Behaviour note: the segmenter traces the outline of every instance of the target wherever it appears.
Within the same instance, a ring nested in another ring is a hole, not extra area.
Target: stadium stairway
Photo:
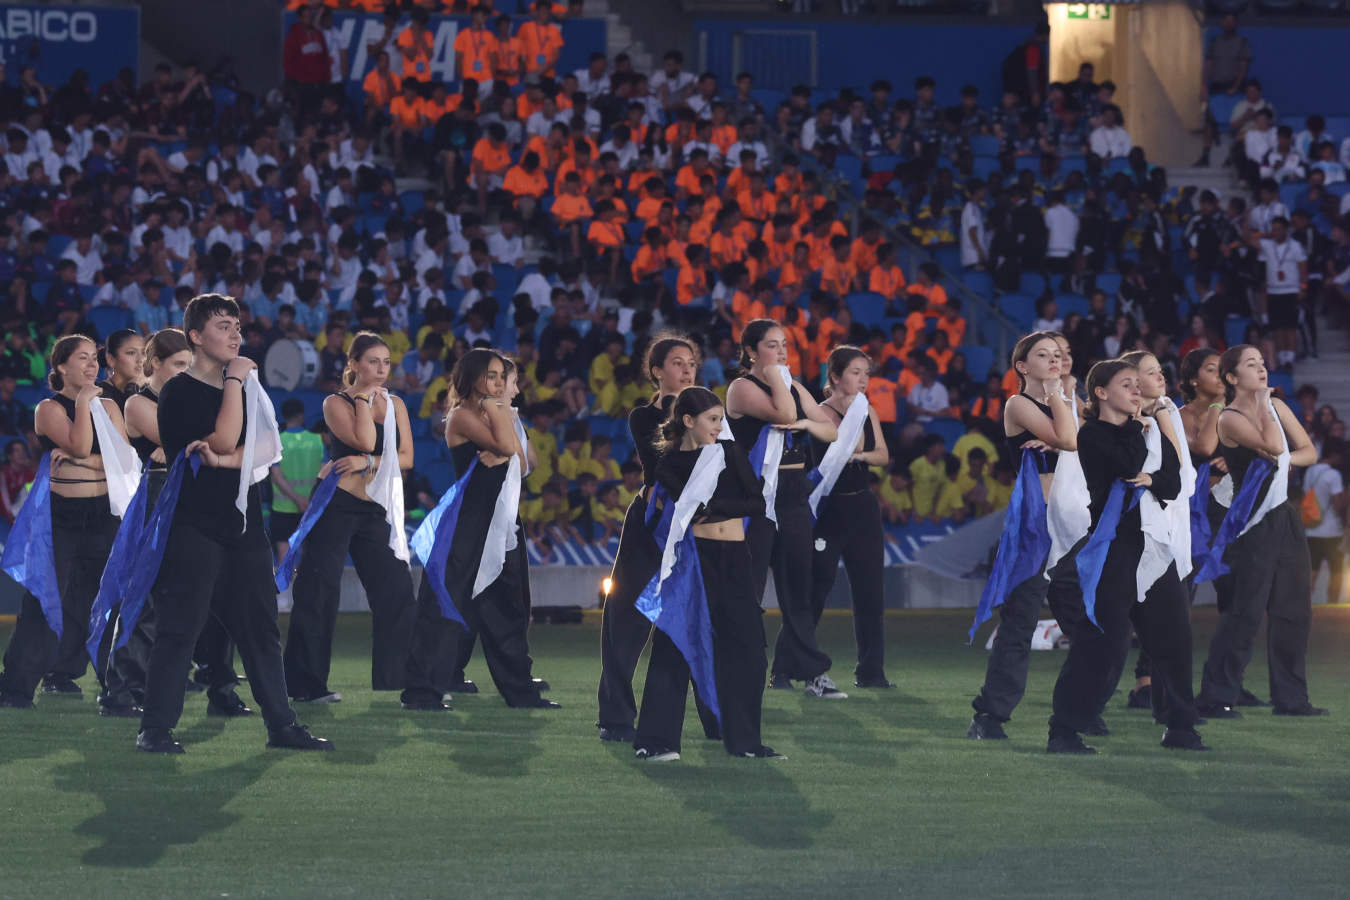
[[[1318,405],[1330,404],[1343,416],[1346,410],[1350,410],[1350,332],[1330,328],[1324,316],[1319,316],[1318,325],[1319,358],[1315,359],[1310,358],[1298,361],[1295,366],[1294,385],[1314,384],[1319,390]]]
[[[1235,170],[1231,167],[1223,164],[1231,149],[1232,135],[1225,133],[1220,136],[1220,142],[1210,151],[1211,165],[1207,167],[1167,167],[1168,184],[1173,187],[1194,186],[1198,191],[1208,189],[1214,191],[1220,198],[1221,205],[1229,198],[1238,195],[1249,198],[1249,193],[1237,177]]]

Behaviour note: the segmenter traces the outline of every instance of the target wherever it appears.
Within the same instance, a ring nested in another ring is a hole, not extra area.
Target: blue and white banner
[[[140,7],[74,6],[38,4],[6,4],[0,7],[0,63],[6,64],[9,83],[17,83],[22,66],[34,66],[39,81],[51,88],[63,84],[78,68],[89,72],[92,90],[116,77],[122,68],[138,71],[140,34]]]

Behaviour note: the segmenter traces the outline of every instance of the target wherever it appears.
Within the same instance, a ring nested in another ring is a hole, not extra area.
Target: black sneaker
[[[213,697],[208,700],[207,715],[213,717],[241,717],[251,715],[255,712],[244,703],[237,693],[231,692],[226,698],[217,698]]]
[[[309,731],[307,727],[298,723],[293,723],[278,730],[269,732],[268,739],[266,744],[267,748],[289,749],[307,751],[333,751],[333,744],[328,740],[314,736]]]
[[[1127,700],[1127,709],[1152,709],[1151,692],[1151,686],[1145,686],[1133,689],[1129,692]]]
[[[115,704],[99,704],[99,715],[103,717],[124,718],[138,718],[143,714],[143,710],[140,706],[132,704],[123,705]]]
[[[739,758],[766,759],[767,760],[784,760],[788,758],[786,755],[779,753],[772,748],[765,745],[761,745],[756,749],[736,754]]]
[[[651,748],[644,747],[636,749],[635,756],[639,761],[652,762],[664,762],[679,761],[681,757],[679,752],[665,748]]]
[[[535,699],[521,704],[507,704],[515,708],[561,709],[561,703],[541,697]]]
[[[1314,706],[1309,702],[1305,702],[1302,706],[1294,708],[1286,708],[1276,707],[1272,710],[1274,715],[1300,717],[1317,717],[1330,715],[1328,710]]]
[[[636,736],[636,732],[634,728],[630,726],[621,726],[607,727],[601,726],[599,729],[599,738],[603,742],[632,743]]]
[[[1239,707],[1254,707],[1259,708],[1272,706],[1270,702],[1262,700],[1244,688],[1240,693],[1236,704],[1235,705]]]
[[[1110,736],[1111,732],[1104,720],[1098,717],[1093,724],[1084,730],[1083,734],[1090,736],[1099,737]]]
[[[433,698],[413,700],[405,700],[401,701],[401,705],[402,709],[410,711],[448,711],[452,709],[452,706],[439,699]]]
[[[1080,735],[1072,732],[1052,733],[1047,744],[1047,753],[1060,754],[1092,755],[1097,753],[1096,749],[1084,743]]]
[[[871,678],[857,679],[853,682],[856,687],[870,689],[893,689],[897,685],[882,676],[877,678]]]
[[[972,720],[966,736],[970,739],[977,740],[1006,740],[1007,736],[1000,721],[986,713],[977,713]]]
[[[449,693],[476,694],[479,692],[476,684],[470,680],[465,679],[458,684],[453,686],[449,689]]]
[[[82,690],[72,679],[65,677],[48,677],[43,679],[41,690],[44,695],[52,695],[68,697],[75,699],[82,698],[83,694]]]
[[[551,688],[550,684],[545,680],[540,678],[532,678],[533,685],[541,692],[550,690]]]
[[[206,686],[197,682],[190,678],[186,681],[185,688],[185,694],[199,693],[206,690]]]
[[[0,708],[21,709],[31,709],[35,707],[32,699],[15,694],[0,694]]]
[[[792,686],[791,679],[786,675],[780,673],[772,674],[769,684],[769,689],[784,690],[791,690]]]
[[[184,747],[174,739],[172,731],[168,730],[144,730],[137,734],[136,743],[136,749],[143,752],[165,754],[184,754]]]
[[[1204,745],[1201,736],[1193,729],[1167,728],[1161,741],[1161,746],[1165,748],[1198,751],[1207,751],[1211,749]]]
[[[1205,719],[1237,719],[1242,718],[1242,714],[1234,707],[1218,703],[1196,704],[1196,712]]]

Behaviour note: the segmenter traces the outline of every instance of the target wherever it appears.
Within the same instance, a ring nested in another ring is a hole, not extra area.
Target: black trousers
[[[885,678],[884,595],[883,587],[884,541],[881,513],[876,496],[869,490],[846,494],[833,494],[824,500],[814,529],[815,541],[811,564],[812,578],[811,602],[814,621],[819,622],[827,597],[835,582],[841,557],[849,580],[858,659],[854,674],[858,680],[881,680]]]
[[[459,646],[456,669],[453,676],[454,684],[461,684],[466,680],[464,670],[471,659],[474,647],[477,642],[477,633],[471,629],[465,629],[456,622],[451,622],[452,626],[460,630]],[[532,600],[527,567],[521,582],[521,603],[528,620],[532,620]],[[525,547],[525,536],[522,528],[517,526],[516,534],[518,546]]]
[[[1045,574],[1038,573],[1015,587],[999,610],[1000,620],[988,658],[984,683],[972,706],[977,713],[985,714],[1006,723],[1025,694],[1033,635],[1044,604],[1048,601],[1061,630],[1067,635],[1085,616],[1076,566],[1077,553],[1086,541],[1085,537]]]
[[[280,729],[296,721],[288,700],[282,657],[270,542],[262,528],[254,525],[244,534],[224,537],[207,532],[191,521],[177,520],[171,528],[161,569],[152,591],[157,631],[149,662],[141,730],[173,729],[181,716],[184,698],[183,686],[199,637],[213,612],[237,647],[254,697],[269,731]]]
[[[52,549],[62,610],[62,634],[59,640],[48,624],[37,599],[32,593],[25,593],[16,625],[3,659],[4,670],[0,675],[0,694],[31,699],[41,679],[48,674],[62,678],[79,679],[87,669],[88,655],[85,647],[91,610],[116,532],[118,521],[111,513],[107,496],[71,498],[51,494]]]
[[[1125,665],[1132,625],[1150,656],[1154,676],[1155,712],[1168,727],[1191,728],[1197,720],[1191,686],[1191,638],[1187,598],[1173,564],[1139,603],[1135,575],[1144,541],[1136,520],[1133,529],[1126,523],[1108,551],[1098,587],[1095,608],[1097,626],[1084,616],[1066,630],[1071,645],[1055,687],[1050,728],[1084,732],[1095,724]]]
[[[602,728],[628,728],[633,726],[637,709],[632,683],[642,652],[652,631],[652,624],[634,605],[641,591],[659,570],[661,551],[645,521],[647,506],[645,499],[640,495],[631,502],[626,514],[611,577],[611,588],[602,614],[601,655],[601,673],[597,695],[599,711],[597,725]]]
[[[1232,572],[1235,589],[1228,608],[1222,611],[1204,667],[1199,701],[1203,704],[1236,705],[1244,671],[1252,653],[1254,640],[1264,615],[1268,616],[1267,645],[1271,703],[1281,709],[1295,709],[1307,704],[1306,656],[1311,620],[1309,548],[1298,510],[1289,502],[1270,510],[1262,521],[1231,544],[1224,557]]]
[[[1324,561],[1329,565],[1330,578],[1326,603],[1340,603],[1345,555],[1341,536],[1334,537],[1307,537],[1310,557],[1310,581],[1315,579]]]
[[[714,678],[721,714],[721,736],[727,752],[734,755],[757,750],[761,744],[760,726],[767,657],[761,609],[753,598],[747,542],[707,540],[696,539],[713,634]],[[680,750],[690,676],[689,666],[672,640],[658,628],[653,631],[652,646],[634,747],[652,750]]]
[[[766,517],[752,517],[747,538],[753,566],[754,595],[762,606],[768,573],[772,569],[782,624],[776,642],[772,667],[773,674],[807,681],[828,671],[831,665],[830,657],[819,649],[815,635],[816,618],[813,613],[811,596],[814,529],[808,499],[812,486],[803,469],[780,469],[775,505],[777,527]]]
[[[110,628],[106,629],[107,649],[100,648],[99,658],[95,665],[96,671],[100,671],[104,690],[100,696],[100,703],[110,706],[124,706],[139,705],[144,699],[146,673],[155,632],[153,607],[148,598],[124,648],[115,649],[125,630],[120,608],[113,611]],[[148,498],[145,517],[148,522],[167,477],[167,470],[155,469],[149,473]]]
[[[286,683],[291,697],[308,699],[328,695],[333,637],[338,614],[344,563],[349,552],[371,609],[372,637],[372,689],[377,690],[402,690],[416,609],[409,565],[397,557],[389,546],[390,529],[383,507],[373,501],[360,499],[343,490],[337,490],[304,543],[293,587],[293,603],[284,654]]]

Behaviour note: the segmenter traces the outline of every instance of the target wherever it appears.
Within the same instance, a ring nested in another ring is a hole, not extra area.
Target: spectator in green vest
[[[281,434],[283,460],[271,468],[271,479],[275,490],[270,530],[278,560],[285,555],[289,539],[296,529],[316,484],[318,473],[325,456],[323,441],[318,434],[304,429],[304,404],[298,398],[289,398],[282,403],[282,415],[285,427]]]

